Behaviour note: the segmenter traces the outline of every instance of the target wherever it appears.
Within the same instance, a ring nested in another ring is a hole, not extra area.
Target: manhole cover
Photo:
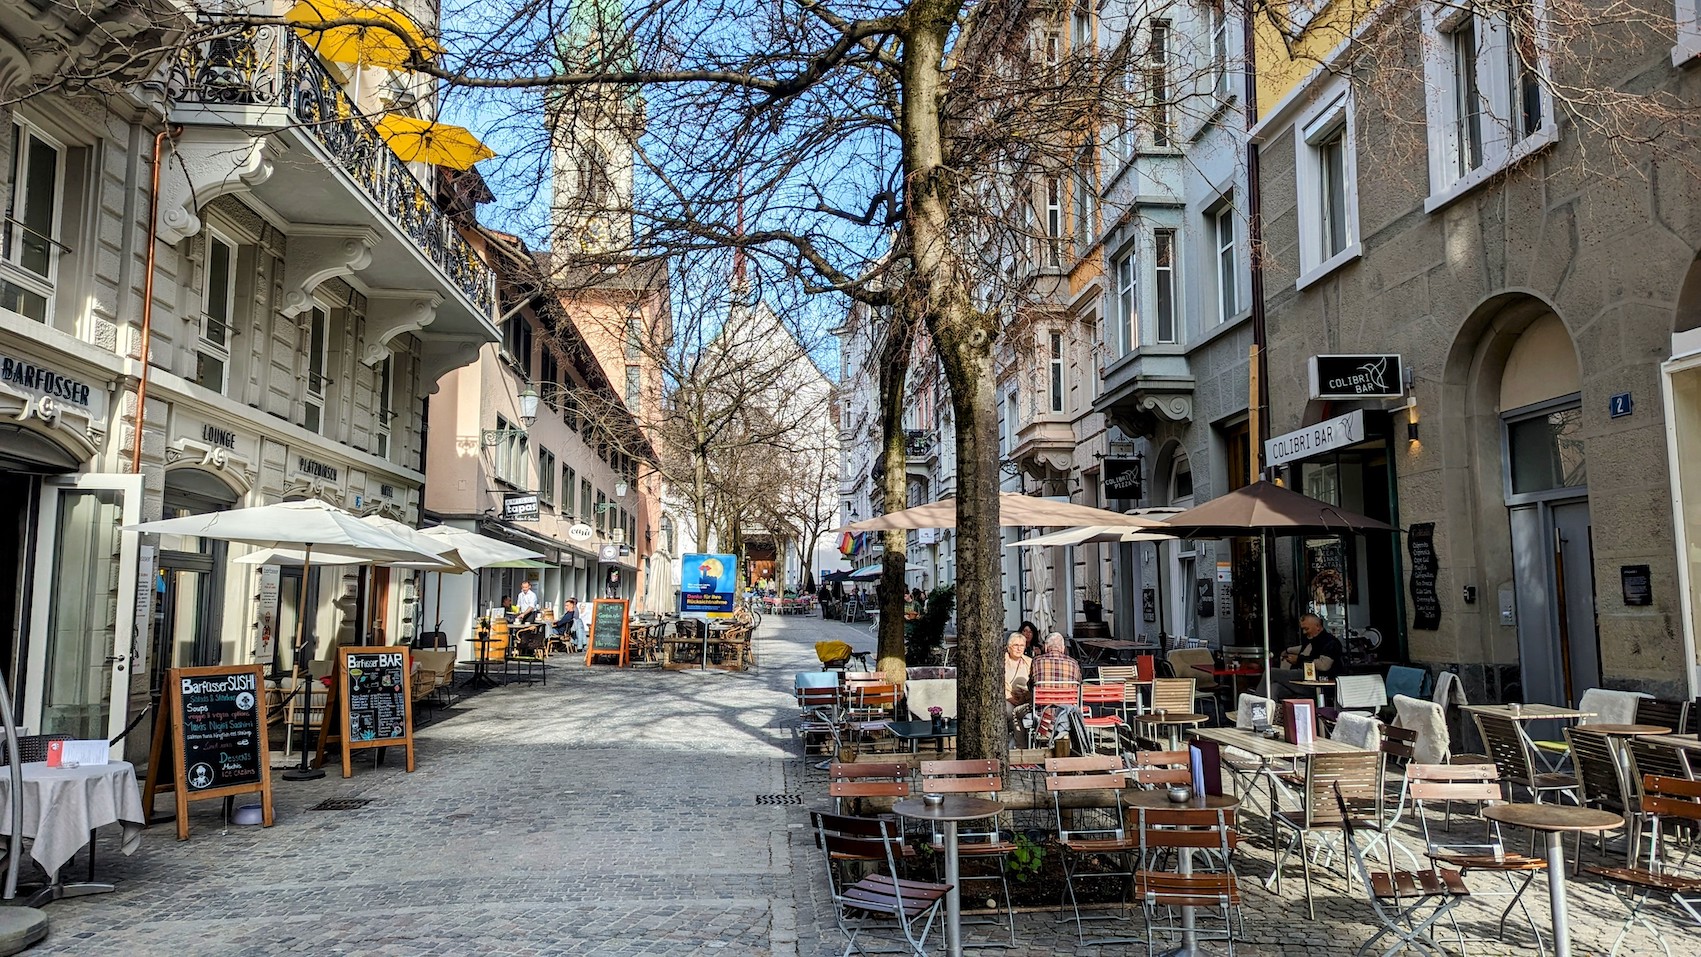
[[[339,798],[325,800],[308,809],[315,811],[337,811],[361,809],[370,804],[372,799],[358,798]]]
[[[801,795],[791,794],[765,794],[756,796],[756,805],[803,805],[803,799]]]

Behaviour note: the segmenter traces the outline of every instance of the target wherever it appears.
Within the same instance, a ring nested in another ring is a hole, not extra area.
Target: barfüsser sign
[[[1114,458],[1108,457],[1103,460],[1102,471],[1104,498],[1108,500],[1136,501],[1143,498],[1143,481],[1141,471],[1142,460],[1138,458]]]
[[[1400,355],[1322,355],[1311,357],[1309,365],[1310,395],[1312,399],[1351,399],[1396,398],[1404,395],[1403,361]]]

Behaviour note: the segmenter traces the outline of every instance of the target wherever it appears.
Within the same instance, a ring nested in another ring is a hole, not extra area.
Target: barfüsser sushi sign
[[[684,616],[698,618],[724,618],[733,614],[737,584],[737,560],[734,555],[722,554],[688,553],[682,557],[680,588],[680,613]]]

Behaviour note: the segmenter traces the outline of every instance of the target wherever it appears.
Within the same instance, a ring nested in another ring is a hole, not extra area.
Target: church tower
[[[632,209],[636,145],[644,126],[644,106],[638,91],[630,85],[602,84],[561,88],[551,93],[546,114],[552,138],[552,248],[559,268],[579,255],[620,253],[631,250],[634,234]],[[557,44],[563,73],[592,73],[631,69],[635,59],[621,0],[573,0],[569,31]]]

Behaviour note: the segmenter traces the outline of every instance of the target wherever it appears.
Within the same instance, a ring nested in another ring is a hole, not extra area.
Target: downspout
[[[132,444],[130,470],[132,474],[140,474],[147,386],[149,381],[152,318],[155,278],[161,165],[165,139],[182,134],[183,126],[177,125],[164,128],[154,138],[149,198],[147,248],[145,256],[143,298],[141,313],[141,337],[139,349],[141,366],[138,378],[136,419]]]
[[[1258,145],[1248,136],[1246,153],[1251,315],[1253,342],[1252,362],[1256,367],[1257,394],[1255,407],[1249,410],[1252,428],[1249,455],[1254,479],[1264,475],[1262,440],[1269,435],[1269,382],[1266,352],[1267,340],[1264,288],[1260,175],[1261,167]],[[1256,125],[1258,118],[1257,79],[1255,49],[1254,4],[1248,0],[1242,5],[1243,33],[1245,119],[1248,132]]]

